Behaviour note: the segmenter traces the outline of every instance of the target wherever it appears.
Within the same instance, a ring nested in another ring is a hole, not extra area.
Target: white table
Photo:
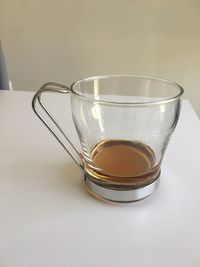
[[[82,266],[93,267],[131,267],[136,266],[147,267],[180,267],[195,267],[200,266],[200,123],[189,102],[185,101],[182,110],[180,120],[168,148],[163,162],[160,186],[154,194],[144,200],[130,204],[107,204],[97,200],[88,194],[83,184],[79,169],[71,159],[34,114],[31,107],[32,92],[0,92],[0,267],[73,267]],[[62,103],[55,106],[63,122],[68,122],[68,130],[74,139],[74,131],[71,120],[64,107],[65,113],[60,109],[67,99],[54,96],[57,104],[60,100]]]

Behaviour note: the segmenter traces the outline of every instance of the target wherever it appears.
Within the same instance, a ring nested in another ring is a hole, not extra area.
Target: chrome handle
[[[70,89],[66,86],[58,83],[50,82],[45,84],[36,92],[36,93],[33,98],[32,103],[32,107],[35,113],[54,136],[57,140],[62,146],[70,155],[72,158],[78,165],[82,170],[83,168],[82,159],[81,154],[64,131],[62,128],[56,121],[50,113],[47,108],[43,103],[41,97],[42,93],[46,92],[61,93],[66,94],[70,92]],[[70,150],[65,143],[61,140],[58,134],[58,133],[62,133],[61,134],[67,141],[71,148]],[[44,113],[44,115],[42,115],[40,111],[39,111],[37,107],[39,105],[41,109]],[[55,129],[49,124],[48,119],[52,122],[55,127]],[[43,116],[46,115],[47,119],[45,117]],[[57,128],[57,133],[56,130]]]

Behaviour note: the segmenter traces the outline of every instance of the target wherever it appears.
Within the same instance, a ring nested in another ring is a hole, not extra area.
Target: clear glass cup
[[[153,192],[159,183],[159,179],[161,164],[164,154],[179,117],[181,105],[181,98],[183,94],[183,90],[181,86],[175,83],[161,79],[143,76],[129,75],[108,75],[88,78],[75,82],[68,88],[67,86],[54,83],[47,83],[36,93],[33,99],[33,108],[36,113],[58,140],[61,144],[78,164],[83,172],[85,183],[90,192],[104,199],[116,202],[130,202],[145,198]],[[41,94],[46,91],[52,92],[71,93],[71,106],[73,119],[82,148],[80,153],[71,141],[49,113],[47,109],[41,101]],[[44,112],[55,124],[70,144],[71,149],[63,143],[56,133],[54,128],[50,125],[44,115],[38,110],[37,105],[39,105],[43,108]]]

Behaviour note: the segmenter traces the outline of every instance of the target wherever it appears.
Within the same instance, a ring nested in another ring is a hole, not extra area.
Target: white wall
[[[9,76],[13,83],[14,90],[37,90],[41,84],[47,81],[58,81],[68,84],[77,79],[93,75],[106,74],[142,74],[158,76],[178,82],[185,88],[185,97],[190,99],[196,111],[200,114],[200,0],[194,0],[83,0],[60,0],[56,1],[44,0],[0,0],[0,36],[4,48]]]

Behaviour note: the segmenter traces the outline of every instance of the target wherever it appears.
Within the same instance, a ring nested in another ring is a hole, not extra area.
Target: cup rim
[[[117,74],[113,74],[111,75],[101,75],[93,76],[85,78],[78,80],[71,84],[70,89],[71,92],[81,98],[82,98],[87,101],[106,105],[110,105],[131,106],[143,106],[156,105],[165,104],[173,101],[182,97],[184,90],[182,86],[175,82],[169,80],[156,77],[143,75],[129,74],[123,74],[115,75]],[[179,89],[179,93],[178,93],[171,97],[167,97],[159,100],[143,102],[142,101],[136,102],[117,102],[104,100],[100,100],[89,97],[75,90],[75,86],[78,84],[92,80],[99,79],[105,79],[112,78],[115,77],[125,77],[142,78],[160,82],[171,85]]]

